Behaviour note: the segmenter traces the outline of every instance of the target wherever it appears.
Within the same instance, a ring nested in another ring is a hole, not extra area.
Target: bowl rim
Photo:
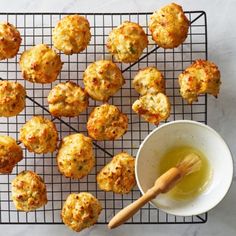
[[[226,182],[227,185],[225,189],[225,193],[223,194],[221,198],[218,199],[215,203],[205,210],[201,210],[194,212],[191,214],[184,214],[186,215],[176,213],[174,214],[165,209],[163,209],[155,204],[152,199],[149,203],[156,208],[161,210],[166,213],[178,216],[188,216],[199,215],[209,211],[215,207],[217,205],[224,199],[228,192],[232,184],[234,169],[234,163],[232,153],[229,147],[225,141],[219,133],[215,130],[206,124],[197,121],[189,120],[174,120],[176,121],[171,121],[167,123],[162,124],[162,125],[157,127],[148,134],[144,139],[138,149],[135,160],[135,177],[137,184],[138,187],[143,196],[144,192],[139,181],[138,174],[137,165],[138,167],[138,161],[140,154],[141,151],[147,140],[153,135],[161,129],[171,125],[180,124],[190,124],[200,126],[206,129],[207,129],[220,139],[222,143],[228,151],[229,153],[230,170],[231,174],[230,179]]]

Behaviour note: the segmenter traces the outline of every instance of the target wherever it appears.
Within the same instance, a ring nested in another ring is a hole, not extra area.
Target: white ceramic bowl
[[[182,216],[186,216],[197,215],[208,211],[218,204],[226,194],[231,184],[233,175],[233,166],[232,157],[229,148],[219,134],[207,125],[193,121],[181,120],[167,123],[157,128],[148,135],[142,143],[139,149],[136,157],[135,172],[137,183],[139,188],[142,193],[146,192],[152,186],[159,175],[158,170],[158,166],[160,159],[167,150],[176,145],[186,145],[191,146],[203,152],[208,160],[212,171],[212,177],[206,189],[198,196],[189,200],[183,200],[179,201],[169,198],[166,194],[162,194],[156,197],[151,203],[156,207],[170,214]]]

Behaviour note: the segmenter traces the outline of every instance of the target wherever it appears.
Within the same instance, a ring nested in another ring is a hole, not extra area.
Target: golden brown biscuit
[[[117,61],[122,62],[129,63],[137,61],[143,52],[143,50],[147,47],[148,43],[148,39],[142,27],[138,24],[133,22],[126,21],[120,25],[114,29],[113,29],[109,35],[107,43],[107,47],[110,53],[114,56]]]
[[[161,72],[155,67],[147,67],[145,68],[140,70],[136,76],[134,78],[133,82],[132,82],[135,89],[140,95],[145,95],[149,93],[150,94],[155,94],[161,92],[161,93],[165,93],[165,83],[164,78]]]
[[[65,17],[58,22],[56,26],[53,30],[52,40],[53,40],[54,47],[68,55],[70,55],[74,53],[78,53],[82,51],[86,48],[89,43],[91,38],[90,27],[88,20],[84,17],[79,15],[70,15]]]
[[[8,59],[9,58],[13,58],[18,53],[21,42],[21,40],[22,40],[19,32],[12,24],[8,23],[0,23],[0,60]]]
[[[78,194],[73,193],[68,196],[64,204],[61,212],[61,216],[62,220],[64,223],[66,225],[71,229],[77,232],[78,232],[95,224],[97,221],[102,209],[101,203],[91,194],[86,192],[82,192]]]
[[[87,127],[89,136],[96,140],[114,140],[119,138],[120,137],[127,131],[128,127],[128,119],[127,115],[123,114],[116,106],[107,104],[104,104],[100,106],[95,108],[94,109],[89,116],[88,122],[87,123]]]
[[[179,76],[180,93],[183,98],[187,100],[190,104],[194,101],[198,101],[198,95],[207,93],[212,95],[216,97],[219,93],[221,83],[220,76],[220,72],[217,66],[213,63],[212,62],[199,59],[200,60],[196,60],[193,64],[186,68],[184,72],[182,72]]]
[[[116,64],[111,61],[107,60],[101,60],[93,63],[88,66],[83,75],[83,80],[85,85],[85,89],[92,98],[96,100],[102,101],[106,101],[120,89],[124,83],[124,79],[122,74],[120,70]]]
[[[72,117],[77,116],[82,112],[88,107],[88,96],[86,92],[78,85],[74,83],[69,81],[69,82],[57,84],[50,92],[47,99],[49,104],[49,110],[52,115],[58,117],[64,116],[67,117]]]
[[[29,171],[24,171],[17,175],[15,179],[12,182],[12,199],[15,206],[17,210],[26,211],[24,212],[32,211],[43,206],[47,204],[47,197],[46,186],[42,178],[34,172],[27,170]]]
[[[12,137],[6,136],[2,136],[1,134],[0,139],[0,174],[10,174],[17,163],[22,160],[23,156],[23,153],[21,147],[17,145],[16,141]]]
[[[64,137],[60,145],[60,147],[57,156],[57,160],[59,171],[66,177],[67,177],[75,179],[79,179],[87,175],[92,169],[95,163],[95,161],[93,149],[92,139],[83,135],[83,134],[79,133],[75,134]]]
[[[116,193],[124,194],[125,193],[129,193],[131,190],[135,185],[135,173],[134,169],[135,165],[135,159],[127,153],[125,151],[114,156],[112,160],[104,167],[102,169],[98,174],[97,177],[97,181],[99,188],[105,191],[112,191]]]
[[[0,81],[0,116],[7,117],[15,116],[17,115],[24,109],[25,105],[26,92],[24,87],[20,84],[16,82],[4,81]]]
[[[169,100],[167,96],[162,93],[157,93],[159,94],[147,94],[141,97],[133,103],[132,109],[137,113],[140,114],[143,119],[147,121],[156,125],[158,125],[160,121],[163,121],[167,119],[170,115],[170,109],[171,109]]]
[[[161,47],[164,48],[173,48],[177,47],[184,42],[187,37],[189,25],[189,21],[185,15],[183,11],[182,7],[174,3],[172,3],[158,10],[151,15],[149,23],[149,29],[151,32],[153,40]]]
[[[55,51],[44,44],[40,44],[36,46],[35,46],[30,49],[23,52],[21,56],[19,64],[21,69],[23,78],[33,83],[51,83],[56,80],[62,68],[62,64],[60,57]]]
[[[34,116],[24,124],[20,130],[20,135],[19,139],[25,146],[30,152],[34,152],[39,154],[44,153],[54,152],[56,150],[58,137],[57,130],[53,122],[41,116]]]

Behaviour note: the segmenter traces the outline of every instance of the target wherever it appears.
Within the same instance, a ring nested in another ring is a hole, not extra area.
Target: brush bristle
[[[201,167],[202,162],[198,155],[197,155],[193,153],[185,157],[176,167],[182,171],[183,175],[188,175],[195,172],[199,171]]]

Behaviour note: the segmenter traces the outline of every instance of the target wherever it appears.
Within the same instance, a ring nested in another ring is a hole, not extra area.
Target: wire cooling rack
[[[56,124],[60,138],[75,132],[81,132],[87,135],[86,122],[92,109],[101,103],[90,100],[90,107],[77,118],[53,118],[48,111],[47,96],[52,87],[57,83],[70,80],[82,85],[82,74],[88,64],[100,59],[112,59],[105,46],[108,34],[112,29],[126,20],[137,22],[142,25],[149,38],[149,46],[145,50],[139,61],[132,64],[122,64],[118,63],[127,82],[120,91],[110,98],[109,103],[117,105],[129,118],[129,130],[121,139],[114,141],[105,141],[94,142],[94,147],[96,158],[96,166],[88,176],[80,180],[72,180],[64,178],[58,171],[55,157],[56,153],[44,155],[30,153],[22,146],[24,153],[24,158],[14,169],[11,175],[0,175],[0,223],[5,224],[19,223],[38,224],[50,224],[61,223],[60,212],[64,201],[70,192],[87,191],[95,195],[101,202],[104,209],[101,214],[98,223],[107,223],[115,213],[141,195],[137,187],[125,196],[99,190],[96,183],[96,173],[116,154],[121,151],[126,151],[135,156],[140,143],[154,127],[141,119],[138,115],[132,112],[131,105],[138,98],[138,94],[132,88],[131,83],[132,79],[139,69],[148,66],[157,66],[164,74],[166,81],[166,92],[172,104],[171,117],[167,120],[189,119],[207,123],[207,96],[200,96],[199,101],[190,106],[180,97],[177,76],[197,58],[207,59],[207,33],[206,14],[202,11],[185,12],[191,23],[187,40],[178,48],[165,50],[158,47],[152,40],[147,26],[150,13],[98,14],[82,14],[90,21],[92,37],[90,44],[85,51],[77,55],[67,56],[61,53],[61,58],[64,63],[62,71],[57,81],[52,84],[32,84],[22,79],[18,64],[21,53],[36,44],[45,43],[52,46],[52,30],[59,19],[68,14],[48,13],[0,13],[0,22],[7,21],[15,25],[20,31],[22,38],[22,44],[18,55],[14,58],[0,62],[0,77],[4,80],[17,81],[26,87],[28,97],[25,110],[16,117],[6,118],[0,118],[0,134],[12,136],[18,140],[19,130],[22,125],[34,115],[41,115],[52,120]],[[11,199],[11,181],[22,170],[32,170],[42,176],[47,186],[48,198],[48,204],[44,207],[28,213],[16,211]],[[198,216],[186,217],[176,217],[162,212],[147,204],[131,219],[126,223],[131,224],[146,224],[157,223],[161,224],[176,223],[203,223],[207,221],[207,213]]]

